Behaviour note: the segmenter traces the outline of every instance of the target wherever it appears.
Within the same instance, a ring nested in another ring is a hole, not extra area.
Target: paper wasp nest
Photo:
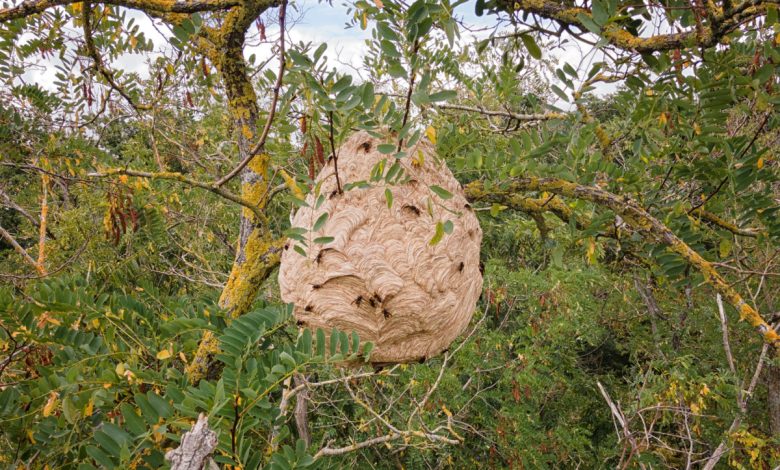
[[[347,333],[357,332],[361,340],[374,342],[371,363],[411,362],[435,356],[447,348],[469,323],[482,287],[479,258],[482,233],[476,216],[465,198],[461,187],[444,163],[438,160],[430,143],[421,142],[399,161],[404,171],[395,184],[370,181],[372,172],[381,160],[387,160],[382,173],[387,175],[396,158],[376,151],[382,141],[360,131],[343,143],[338,153],[338,174],[342,185],[362,181],[370,182],[371,188],[354,187],[338,195],[333,161],[328,162],[317,177],[324,200],[318,208],[314,191],[307,196],[308,207],[299,208],[293,219],[293,227],[305,228],[306,248],[299,241],[289,240],[282,255],[279,278],[282,300],[295,304],[295,316],[301,325],[312,329],[323,328],[327,334],[335,327]],[[435,244],[431,244],[438,223],[452,222],[452,231]],[[438,186],[452,194],[452,198],[443,199],[430,186]],[[314,232],[315,224],[325,212],[328,220]],[[314,240],[321,237],[333,237],[332,241],[317,244]],[[392,191],[392,205],[388,208],[386,189]],[[306,258],[293,248],[297,245],[306,250]]]

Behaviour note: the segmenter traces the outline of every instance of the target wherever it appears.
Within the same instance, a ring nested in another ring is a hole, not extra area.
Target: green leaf
[[[322,328],[318,328],[316,332],[316,352],[317,356],[323,356],[325,352],[326,342],[326,337]]]
[[[314,225],[312,229],[314,231],[319,231],[324,226],[327,221],[330,215],[326,212],[319,216]]]
[[[380,40],[380,46],[382,53],[386,56],[394,58],[400,58],[401,54],[399,50],[398,44],[395,44],[387,40]]]
[[[431,191],[432,191],[442,199],[447,200],[452,198],[454,196],[450,192],[439,186],[435,185],[431,185],[430,187]]]
[[[542,58],[542,53],[539,47],[533,37],[529,34],[522,34],[520,37],[525,47],[529,53],[533,58],[538,60]]]
[[[431,102],[446,101],[457,97],[457,92],[453,90],[445,90],[431,94],[428,98]]]
[[[555,85],[551,85],[551,88],[553,92],[565,102],[569,102],[569,99],[565,92]]]
[[[370,342],[368,342],[363,344],[363,355],[365,360],[366,360],[370,359],[370,355],[374,347],[374,343]]]
[[[591,32],[600,36],[601,32],[601,27],[588,15],[584,13],[578,13],[577,18],[583,26]]]
[[[434,235],[429,242],[429,246],[434,246],[439,243],[442,239],[444,235],[444,228],[442,223],[441,222],[437,222]]]
[[[389,188],[386,188],[384,193],[385,193],[386,202],[388,209],[392,208],[393,202],[393,195]]]
[[[313,242],[317,244],[326,244],[331,242],[335,240],[335,238],[331,236],[326,236],[322,237],[314,238]]]
[[[392,144],[381,144],[377,146],[377,151],[378,151],[383,154],[390,154],[396,151],[396,146]]]
[[[386,176],[385,177],[385,181],[391,182],[399,173],[401,169],[400,163],[397,161],[395,161],[388,171]]]

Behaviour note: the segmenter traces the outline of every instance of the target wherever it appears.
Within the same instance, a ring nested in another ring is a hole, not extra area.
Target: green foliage
[[[621,1],[586,1],[569,29],[520,9],[519,3],[485,0],[467,6],[501,26],[470,41],[454,3],[425,1],[357,1],[349,7],[348,26],[370,31],[361,78],[334,67],[326,44],[287,42],[276,117],[263,152],[269,156],[269,195],[262,227],[269,237],[289,237],[298,253],[307,255],[306,233],[324,228],[332,214],[323,214],[308,227],[290,227],[290,208],[309,204],[300,197],[311,194],[317,209],[329,198],[313,178],[353,130],[364,129],[384,139],[377,150],[386,156],[364,181],[342,182],[344,192],[380,186],[391,209],[394,187],[409,182],[413,146],[427,135],[462,184],[478,180],[492,199],[471,201],[483,228],[484,293],[473,322],[445,356],[375,371],[362,365],[373,349],[350,331],[299,330],[272,280],[263,285],[248,313],[232,320],[218,306],[240,235],[240,210],[214,192],[159,178],[96,178],[89,175],[109,168],[176,172],[206,184],[232,170],[247,150],[239,148],[219,62],[200,48],[205,36],[234,17],[220,10],[181,15],[162,54],[149,55],[154,46],[124,7],[93,6],[94,41],[114,83],[98,71],[77,38],[83,4],[74,4],[0,24],[0,224],[37,264],[44,183],[48,210],[41,274],[3,238],[0,249],[0,466],[39,468],[159,468],[202,412],[219,438],[214,460],[225,468],[517,468],[684,467],[707,459],[722,441],[730,449],[719,463],[737,468],[775,468],[780,460],[769,403],[777,397],[778,358],[761,355],[761,339],[742,323],[727,321],[733,365],[726,360],[723,329],[713,293],[703,276],[640,226],[593,202],[541,193],[505,194],[514,177],[558,177],[606,190],[639,204],[709,262],[766,317],[777,310],[777,244],[780,233],[777,7],[766,7],[761,17],[724,35],[719,46],[641,51],[613,47],[612,27],[636,37],[653,21],[665,21],[670,29],[708,27],[688,1],[666,1],[663,9]],[[251,56],[241,63],[254,88],[248,96],[266,109],[278,78],[276,64]],[[206,331],[219,343],[206,378],[193,385],[184,373]],[[310,446],[296,427],[287,394],[305,379],[309,419]],[[55,78],[48,89],[22,76],[34,61],[57,56]],[[556,47],[585,39],[596,45],[581,64],[556,59]],[[521,209],[508,198],[524,198],[571,211],[567,217]],[[455,213],[433,221],[429,244],[440,244],[455,228]],[[148,76],[116,68],[120,57],[147,54]],[[249,35],[264,42],[267,16],[258,16]],[[627,439],[608,402],[616,405],[638,445]],[[427,207],[454,194],[432,185]],[[134,110],[114,87],[152,110]],[[746,393],[759,360],[764,368],[751,393]],[[222,188],[239,195],[238,177]],[[455,440],[457,445],[435,440],[425,432]],[[319,452],[341,447],[345,451],[329,457]],[[350,446],[390,436],[376,445]]]

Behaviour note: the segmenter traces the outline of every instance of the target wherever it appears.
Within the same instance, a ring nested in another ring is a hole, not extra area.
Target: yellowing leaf
[[[380,0],[374,0],[374,2],[376,6],[378,9],[382,9],[383,7],[383,2]]]
[[[442,405],[442,410],[445,414],[448,417],[452,417],[452,414],[450,410],[444,405]]]
[[[437,141],[436,129],[432,126],[428,126],[425,132],[426,137],[431,141],[431,143],[435,145]]]
[[[84,410],[84,416],[87,417],[91,416],[93,412],[94,404],[94,400],[90,399],[86,406]]]
[[[424,155],[421,150],[418,150],[416,157],[413,158],[412,162],[412,166],[415,167],[421,167],[424,163],[425,159]]]
[[[156,354],[156,358],[159,360],[164,360],[170,358],[172,354],[170,350],[169,349],[165,349],[160,351]]]
[[[760,157],[757,162],[757,167],[758,169],[762,169],[764,165],[764,158],[762,157]]]
[[[46,404],[43,408],[43,416],[46,417],[50,416],[55,409],[58,403],[58,392],[51,391],[48,400]]]
[[[596,262],[596,244],[594,238],[588,238],[587,259],[589,264],[595,264]]]

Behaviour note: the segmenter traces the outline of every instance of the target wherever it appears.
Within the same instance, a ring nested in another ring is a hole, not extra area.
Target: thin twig
[[[724,348],[731,372],[736,376],[737,373],[730,345],[729,338],[727,321],[724,307],[721,295],[716,293],[716,298],[721,324]]]

